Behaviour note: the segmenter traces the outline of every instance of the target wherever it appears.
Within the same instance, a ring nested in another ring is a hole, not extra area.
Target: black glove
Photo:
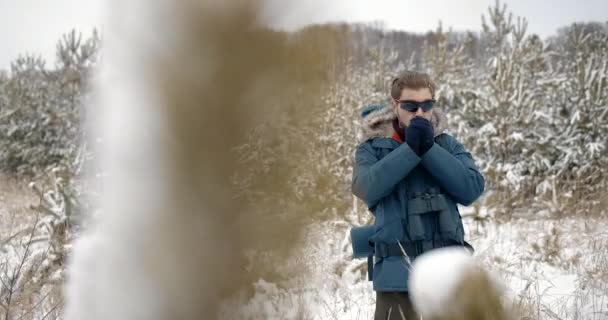
[[[411,122],[410,124],[405,130],[405,140],[406,142],[413,151],[418,155],[419,155],[420,145],[421,131],[417,128],[412,126]]]
[[[416,154],[420,156],[424,154],[433,146],[434,142],[434,133],[432,125],[427,119],[420,117],[416,117],[411,119],[409,125],[406,130],[405,135],[406,141]]]

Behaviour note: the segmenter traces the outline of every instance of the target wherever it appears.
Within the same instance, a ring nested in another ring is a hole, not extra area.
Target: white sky
[[[290,29],[310,23],[333,21],[363,22],[382,21],[387,28],[421,32],[434,29],[440,19],[445,28],[451,27],[456,30],[481,30],[481,15],[486,13],[488,6],[494,4],[493,0],[298,0],[292,2],[291,14],[274,14],[270,9],[268,14],[277,20],[279,25]],[[55,60],[55,46],[61,35],[73,27],[89,36],[93,28],[101,24],[105,0],[0,0],[0,69],[8,69],[12,60],[16,58],[18,54],[27,52],[40,54],[47,60],[47,64],[53,65]],[[559,27],[578,21],[608,21],[608,0],[504,0],[515,15],[524,16],[529,20],[529,31],[544,36],[552,35]],[[287,0],[266,0],[279,6],[284,6]]]

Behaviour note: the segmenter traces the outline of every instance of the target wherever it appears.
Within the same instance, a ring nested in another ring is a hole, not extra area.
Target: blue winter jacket
[[[363,120],[363,141],[356,150],[355,163],[352,185],[352,192],[366,203],[375,218],[374,235],[368,240],[375,246],[376,254],[373,263],[372,277],[374,291],[408,291],[409,264],[404,256],[395,254],[386,248],[398,246],[399,251],[405,252],[410,261],[422,253],[435,248],[453,245],[464,245],[464,232],[461,217],[456,204],[471,205],[484,191],[484,180],[468,151],[453,137],[443,132],[446,121],[438,108],[433,109],[432,123],[435,131],[435,143],[421,158],[405,143],[400,143],[392,138],[393,133],[392,124],[394,116],[389,106],[369,113]]]

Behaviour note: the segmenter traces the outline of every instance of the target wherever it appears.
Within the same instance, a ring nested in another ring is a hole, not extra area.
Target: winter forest
[[[235,228],[244,228],[242,253],[236,257],[239,272],[223,290],[217,310],[220,319],[372,319],[375,295],[367,278],[367,260],[352,258],[349,228],[374,223],[366,205],[351,194],[354,155],[361,136],[361,111],[368,105],[388,103],[391,80],[407,69],[428,72],[438,85],[437,104],[448,115],[448,132],[459,139],[473,156],[487,183],[482,197],[468,207],[460,207],[467,239],[476,249],[475,256],[505,284],[506,303],[516,319],[608,319],[608,103],[608,22],[584,22],[564,26],[554,35],[544,39],[527,31],[527,18],[514,15],[507,6],[498,2],[483,13],[482,32],[455,31],[441,24],[426,33],[387,30],[379,24],[329,24],[309,26],[293,32],[272,31],[266,40],[291,44],[272,58],[297,60],[310,67],[288,70],[304,85],[268,99],[264,96],[280,90],[268,90],[246,97],[268,102],[254,124],[225,130],[242,136],[226,139],[226,145],[203,142],[231,159],[215,178],[227,176],[216,188],[230,190],[231,209],[248,211],[248,218],[235,218]],[[22,54],[11,63],[10,70],[0,70],[0,319],[64,319],[67,271],[75,241],[109,210],[101,200],[107,175],[102,163],[104,139],[91,130],[96,119],[93,84],[94,70],[103,59],[104,33],[71,30],[57,41],[56,61],[45,61],[34,54]],[[298,227],[272,228],[274,221],[286,221]],[[234,88],[223,88],[221,92],[234,93],[243,83],[236,80]],[[264,236],[249,239],[253,233]],[[231,98],[224,94],[217,101]]]

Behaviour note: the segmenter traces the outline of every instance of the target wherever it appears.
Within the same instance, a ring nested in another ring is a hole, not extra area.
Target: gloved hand
[[[405,141],[414,152],[418,155],[419,155],[420,145],[420,141],[422,133],[419,129],[415,127],[410,123],[410,124],[405,130]]]
[[[411,119],[409,125],[406,130],[405,137],[407,143],[414,151],[417,155],[421,156],[427,152],[434,144],[434,134],[433,127],[429,120],[421,117],[416,117]]]

